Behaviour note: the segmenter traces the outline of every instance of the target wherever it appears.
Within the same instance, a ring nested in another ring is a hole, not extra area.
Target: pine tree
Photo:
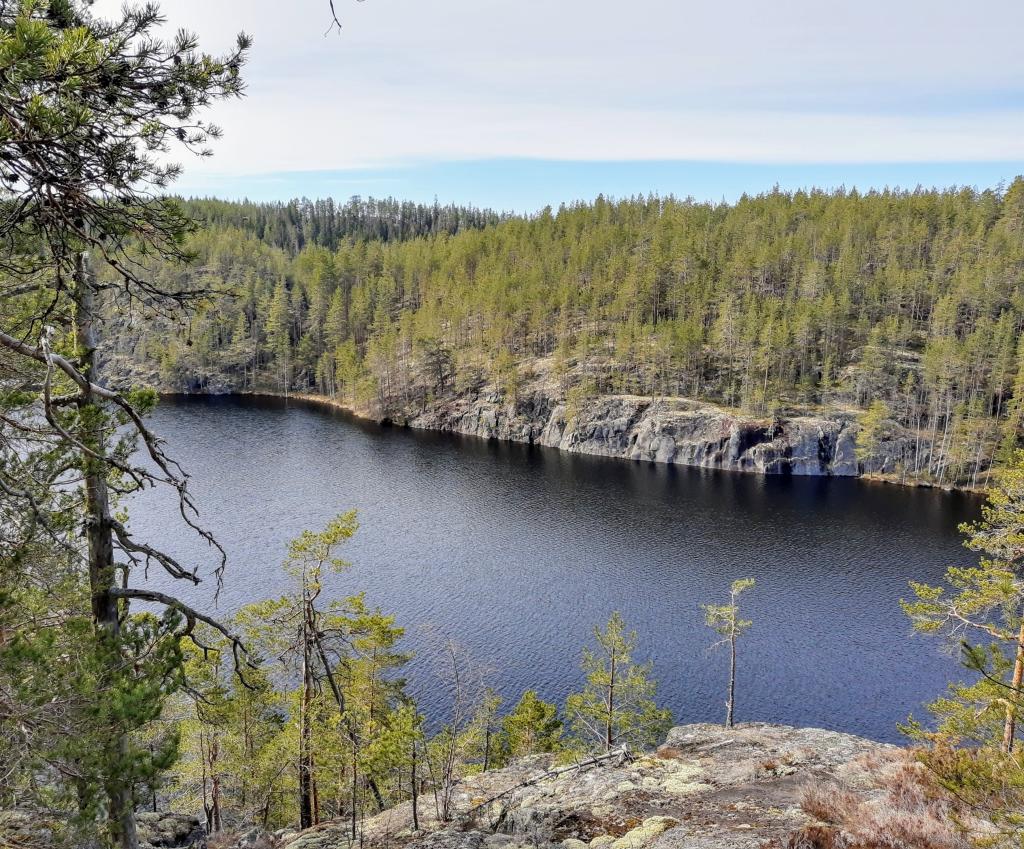
[[[267,312],[265,330],[269,344],[280,370],[279,375],[281,391],[286,394],[291,387],[291,360],[292,340],[291,333],[292,319],[288,292],[283,281],[280,281],[275,288]]]
[[[337,549],[355,533],[357,525],[354,511],[337,516],[320,532],[305,531],[291,543],[284,567],[292,582],[292,592],[278,599],[250,604],[239,613],[239,623],[252,645],[261,647],[265,656],[278,659],[284,680],[297,686],[277,694],[288,718],[273,748],[291,752],[285,757],[295,763],[294,781],[278,779],[278,796],[283,786],[295,789],[300,825],[307,828],[327,816],[348,818],[353,839],[358,833],[359,820],[368,808],[380,812],[411,791],[411,782],[404,782],[403,770],[411,770],[415,748],[422,743],[421,720],[399,674],[410,656],[397,648],[405,630],[395,625],[394,617],[368,606],[362,594],[327,602],[322,600],[327,574],[348,570],[349,564],[337,556]]]
[[[327,612],[319,601],[327,573],[337,573],[348,569],[350,564],[336,556],[336,549],[353,536],[358,527],[354,510],[334,517],[321,532],[305,531],[290,543],[283,567],[292,584],[290,593],[278,599],[248,605],[240,614],[241,623],[265,648],[265,655],[282,658],[288,672],[298,678],[298,691],[292,718],[297,726],[298,804],[300,826],[305,829],[318,822],[314,726],[322,707],[320,681],[332,682],[334,665],[329,659],[324,623]]]
[[[136,786],[151,787],[171,756],[170,744],[157,754],[138,741],[181,683],[182,643],[200,621],[224,627],[170,595],[131,585],[133,575],[145,568],[163,569],[171,578],[199,583],[198,574],[135,537],[117,509],[119,495],[157,484],[173,488],[185,522],[198,530],[186,476],[167,455],[143,419],[156,401],[152,391],[118,392],[109,389],[100,350],[106,328],[102,320],[113,291],[126,302],[145,302],[153,311],[172,315],[209,292],[142,276],[135,259],[142,254],[169,265],[189,258],[184,243],[193,223],[166,190],[181,169],[166,160],[175,148],[200,152],[220,132],[199,117],[202,110],[216,100],[242,94],[240,72],[250,40],[241,35],[236,50],[220,58],[203,53],[184,30],[167,42],[155,35],[162,19],[156,3],[126,9],[108,21],[92,15],[90,2],[13,3],[0,10],[0,91],[4,168],[0,176],[1,234],[7,249],[0,291],[0,346],[5,352],[0,489],[7,500],[75,557],[86,606],[54,608],[75,629],[86,615],[92,633],[78,635],[78,704],[84,720],[79,733],[60,742],[62,747],[83,746],[73,770],[77,813],[83,843],[94,842],[101,819],[108,846],[138,847],[134,810]],[[155,603],[164,613],[132,614],[131,601]],[[133,459],[137,439],[152,465],[147,469]],[[20,560],[23,580],[29,580],[34,563]],[[30,387],[33,391],[7,394],[7,387]],[[68,518],[52,521],[57,506]]]
[[[1005,463],[1011,462],[1021,443],[1022,434],[1024,434],[1024,334],[1018,341],[1016,364],[1016,373],[1012,387],[1011,397],[1007,405],[1007,414],[1002,426],[1002,438],[1000,446],[1000,459]]]
[[[705,615],[706,624],[721,637],[720,645],[725,644],[729,646],[730,654],[729,681],[726,720],[726,726],[731,728],[734,724],[735,693],[737,656],[737,640],[752,626],[752,621],[741,619],[738,599],[742,593],[755,587],[755,579],[741,579],[733,582],[730,588],[730,597],[727,605],[702,605]]]
[[[902,604],[918,631],[949,635],[960,642],[964,667],[976,676],[973,683],[953,683],[948,694],[928,706],[938,724],[931,732],[914,720],[906,727],[911,735],[928,746],[921,756],[941,783],[998,828],[1019,838],[1024,835],[1024,753],[1018,744],[1020,715],[1024,702],[1024,527],[1024,451],[1018,451],[1012,465],[997,471],[979,522],[961,525],[966,547],[983,555],[976,566],[947,568],[945,587],[911,583],[916,599]]]
[[[628,631],[620,614],[614,611],[605,629],[594,628],[595,647],[584,648],[582,665],[587,680],[582,692],[570,695],[566,703],[566,714],[579,741],[586,747],[597,745],[606,753],[618,746],[628,746],[640,749],[649,747],[659,741],[671,723],[671,711],[658,708],[654,700],[657,684],[650,678],[652,663],[637,664],[631,659],[637,643],[636,631]]]
[[[502,726],[498,712],[503,700],[492,688],[485,688],[470,721],[460,737],[459,746],[463,757],[468,763],[478,767],[483,772],[503,766],[508,756],[508,746],[502,730]]]
[[[534,690],[527,690],[513,710],[503,719],[502,727],[507,743],[510,757],[519,757],[532,754],[556,752],[560,747],[563,727],[556,705],[542,701]]]
[[[331,676],[337,683],[344,702],[339,702],[339,723],[350,750],[350,797],[353,816],[360,808],[358,793],[365,782],[379,811],[387,807],[380,785],[398,764],[403,763],[413,739],[409,719],[399,713],[410,704],[404,690],[405,682],[395,674],[409,661],[409,654],[396,650],[405,630],[394,625],[394,617],[366,607],[364,596],[349,597],[340,605],[334,605],[324,622],[324,632],[343,635],[351,650],[348,656],[339,657]]]
[[[1015,747],[1024,680],[1024,592],[1021,582],[1024,563],[1024,451],[1018,451],[1012,465],[997,472],[979,523],[961,525],[967,548],[984,554],[976,567],[949,567],[946,574],[947,588],[911,583],[917,600],[902,603],[917,630],[927,633],[950,633],[961,636],[965,663],[982,677],[978,687],[958,689],[959,702],[974,702],[969,708],[979,729],[986,717],[1002,716],[1000,747],[1009,754]],[[989,641],[987,646],[972,643],[972,637]],[[944,702],[944,708],[952,707],[955,702]]]
[[[891,412],[889,406],[884,400],[876,399],[870,405],[867,411],[861,416],[856,436],[855,454],[859,462],[863,465],[868,463],[874,459],[881,443],[887,434],[890,426]]]

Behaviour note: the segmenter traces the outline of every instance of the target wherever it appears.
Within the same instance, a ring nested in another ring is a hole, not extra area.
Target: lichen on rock
[[[508,767],[468,777],[455,795],[456,818],[451,823],[438,823],[425,803],[420,810],[421,832],[414,832],[408,801],[363,823],[362,845],[409,849],[732,849],[758,849],[771,840],[783,846],[790,835],[813,821],[799,806],[803,789],[810,783],[840,782],[868,796],[873,792],[864,759],[899,749],[837,732],[749,722],[730,729],[704,723],[673,728],[658,751],[619,762],[614,760],[584,769],[572,769],[538,780],[553,767],[552,756],[536,756],[516,761]],[[328,823],[281,841],[281,849],[330,849],[347,845],[348,823]],[[481,800],[496,800],[483,806]]]

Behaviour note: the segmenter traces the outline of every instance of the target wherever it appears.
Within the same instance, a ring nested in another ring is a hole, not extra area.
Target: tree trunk
[[[357,838],[358,810],[358,768],[357,759],[358,753],[354,744],[352,751],[351,778],[351,813],[350,832],[351,840],[354,842]]]
[[[215,774],[212,777],[211,797],[212,803],[212,831],[217,834],[222,830],[220,797],[221,797],[219,776]]]
[[[302,687],[300,712],[299,792],[300,814],[300,829],[310,828],[314,823],[313,788],[313,770],[311,746],[311,719],[310,712],[313,687],[310,640],[308,624],[308,610],[303,610],[303,632],[302,636],[303,646]],[[304,599],[306,593],[303,587]]]
[[[727,705],[727,717],[726,724],[728,728],[732,728],[734,724],[735,681],[736,679],[736,635],[734,631],[730,638],[730,674],[729,693]]]
[[[151,809],[154,814],[158,811],[158,802],[156,785],[156,781],[153,781],[150,788],[151,792]],[[155,754],[155,746],[151,743],[149,747],[151,756],[152,758]]]
[[[489,771],[490,759],[490,741],[491,735],[490,720],[488,716],[486,720],[484,750],[484,757],[482,769],[483,773]]]
[[[614,694],[616,667],[615,657],[613,653],[610,659],[610,670],[609,683],[606,708],[607,711],[605,733],[605,748],[606,752],[610,751],[614,743],[613,723],[614,715]]]
[[[102,407],[89,388],[82,391],[78,405],[80,414],[88,425],[81,440],[94,457],[83,456],[83,476],[85,492],[85,529],[92,614],[101,649],[108,665],[105,677],[113,685],[120,665],[120,613],[118,601],[112,593],[116,580],[109,494],[105,474],[106,441]],[[108,765],[105,787],[109,806],[107,814],[111,842],[122,849],[139,849],[131,782],[124,778],[130,773],[124,763],[129,757],[129,739],[124,730],[115,730],[113,744],[114,763]],[[97,317],[95,294],[91,285],[87,254],[83,252],[78,255],[75,277],[75,334],[81,368],[91,382],[98,381],[96,354],[98,340],[95,324]]]
[[[1024,683],[1024,622],[1022,622],[1019,633],[1013,675],[1011,681],[1011,692],[1006,712],[1006,717],[1004,727],[1003,749],[1006,753],[1010,753],[1014,750],[1017,711],[1019,707],[1018,702],[1021,696],[1021,690]]]
[[[374,778],[371,776],[367,778],[367,784],[370,789],[373,796],[379,812],[383,812],[386,808],[386,803],[378,784]]]
[[[315,773],[311,770],[312,802],[313,824],[316,825],[320,823],[321,819],[319,795],[319,787]]]
[[[413,743],[411,757],[411,799],[413,826],[414,831],[419,831],[418,800],[417,754],[417,749],[415,741]]]
[[[337,682],[330,665],[328,657],[315,627],[312,627],[311,633],[329,685],[338,707],[339,719],[349,741],[352,745],[355,752],[358,747],[359,740],[348,718],[345,714],[345,701],[344,694]],[[385,810],[386,804],[378,785],[372,776],[368,778],[368,784],[380,812]]]

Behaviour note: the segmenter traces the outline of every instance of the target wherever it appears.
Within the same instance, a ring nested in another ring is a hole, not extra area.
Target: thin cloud
[[[228,134],[210,162],[188,163],[191,175],[369,167],[403,163],[520,157],[566,160],[704,160],[746,162],[912,162],[1024,160],[1024,52],[1012,48],[1007,34],[1024,30],[1024,5],[1015,0],[988,0],[970,5],[946,0],[868,0],[855,4],[824,4],[807,0],[735,0],[714,4],[680,3],[676,0],[543,0],[370,0],[338,4],[345,26],[341,34],[323,37],[326,11],[322,0],[292,2],[285,20],[277,0],[166,0],[171,27],[186,25],[211,49],[226,48],[239,28],[256,36],[246,100],[218,108],[216,119]],[[108,14],[121,0],[99,0],[97,10]]]

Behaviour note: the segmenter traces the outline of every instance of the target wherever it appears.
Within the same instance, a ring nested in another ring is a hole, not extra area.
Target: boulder
[[[204,828],[196,817],[168,812],[145,812],[137,814],[137,824],[140,843],[140,849],[206,849],[206,833]]]

